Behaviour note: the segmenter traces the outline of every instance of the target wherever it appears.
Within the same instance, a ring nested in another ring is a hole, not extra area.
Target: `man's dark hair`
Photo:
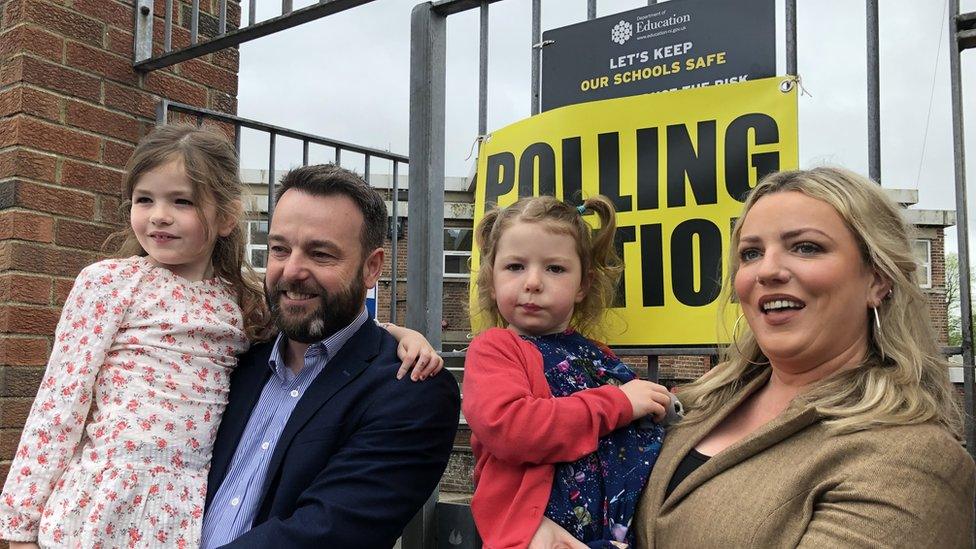
[[[332,164],[320,164],[296,168],[288,172],[282,179],[276,194],[276,201],[291,188],[315,196],[329,196],[340,195],[349,197],[359,208],[365,220],[361,231],[361,241],[364,257],[375,249],[383,246],[387,230],[387,210],[382,196],[354,172]]]

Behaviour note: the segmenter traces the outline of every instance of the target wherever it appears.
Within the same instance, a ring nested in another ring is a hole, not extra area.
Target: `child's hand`
[[[387,329],[399,342],[397,353],[403,363],[396,374],[397,379],[401,379],[412,369],[410,376],[412,381],[424,380],[438,373],[443,367],[443,360],[432,347],[424,336],[415,330],[388,324]]]
[[[571,534],[557,524],[544,516],[542,522],[530,542],[528,549],[587,549],[587,545],[574,538]]]
[[[660,422],[666,415],[668,406],[671,401],[670,392],[663,386],[652,382],[641,380],[632,380],[619,387],[628,398],[633,408],[633,419],[638,419],[650,415],[656,422]]]
[[[39,549],[39,545],[35,542],[25,542],[9,541],[9,549]]]

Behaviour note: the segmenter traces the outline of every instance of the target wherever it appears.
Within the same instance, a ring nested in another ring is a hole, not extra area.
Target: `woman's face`
[[[769,194],[758,200],[747,214],[742,226],[738,247],[740,265],[733,282],[744,314],[762,350],[774,366],[799,373],[832,363],[839,367],[854,363],[864,356],[868,346],[869,307],[877,305],[888,287],[863,261],[857,241],[840,216],[829,204],[794,191]]]

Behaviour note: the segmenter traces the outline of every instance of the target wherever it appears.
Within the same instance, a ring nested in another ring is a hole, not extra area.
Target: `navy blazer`
[[[392,547],[406,525],[436,487],[448,461],[458,423],[460,403],[458,386],[452,375],[445,370],[423,382],[394,378],[399,365],[394,338],[369,320],[346,343],[306,390],[287,422],[271,458],[262,497],[252,529],[225,547],[352,548]],[[271,372],[268,363],[273,343],[256,344],[241,357],[231,380],[229,403],[217,433],[209,477],[206,503],[208,507],[224,478],[251,413]]]

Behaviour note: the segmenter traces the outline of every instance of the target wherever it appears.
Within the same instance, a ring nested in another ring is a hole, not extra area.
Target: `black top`
[[[693,472],[710,459],[710,457],[703,454],[692,448],[688,454],[683,458],[679,464],[668,485],[665,497],[668,497],[683,480]]]

